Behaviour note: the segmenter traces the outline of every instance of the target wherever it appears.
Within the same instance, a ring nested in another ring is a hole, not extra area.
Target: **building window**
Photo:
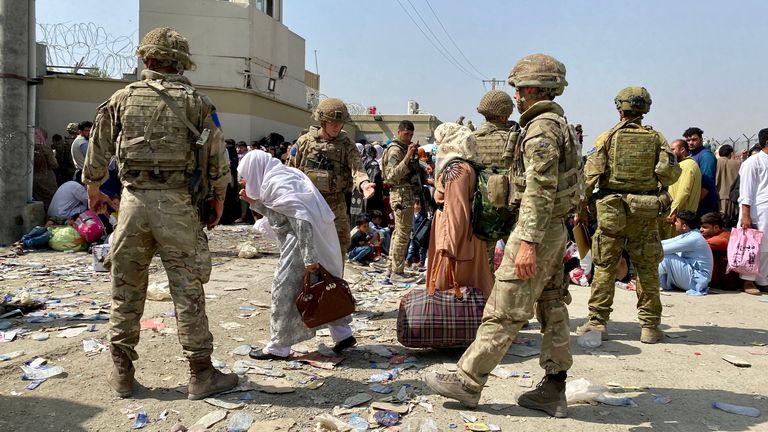
[[[254,6],[258,10],[274,18],[274,0],[255,0]]]

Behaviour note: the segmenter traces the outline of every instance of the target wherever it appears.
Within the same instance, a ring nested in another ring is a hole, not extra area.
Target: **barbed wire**
[[[123,73],[132,73],[138,64],[134,52],[137,42],[137,31],[128,36],[114,36],[107,32],[105,28],[92,23],[58,23],[52,24],[38,23],[39,34],[38,42],[46,44],[46,65],[54,71],[76,73],[81,70],[89,70],[95,74],[102,73],[114,78],[121,78]],[[94,71],[91,67],[95,67],[99,69]]]

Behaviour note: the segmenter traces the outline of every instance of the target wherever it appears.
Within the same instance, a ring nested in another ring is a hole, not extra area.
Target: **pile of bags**
[[[21,241],[24,247],[28,249],[38,249],[49,248],[58,251],[87,251],[89,244],[99,241],[105,236],[106,232],[105,226],[96,213],[91,210],[87,210],[80,214],[72,226],[55,226],[47,228],[38,226],[22,237]]]

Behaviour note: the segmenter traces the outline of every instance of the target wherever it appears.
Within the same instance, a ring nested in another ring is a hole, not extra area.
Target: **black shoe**
[[[290,359],[288,357],[284,357],[275,355],[271,353],[265,353],[260,349],[256,350],[252,350],[249,354],[249,357],[253,359],[260,360],[281,360],[281,361]]]
[[[333,352],[340,354],[344,350],[355,346],[357,342],[354,336],[351,336],[337,343],[336,343],[332,349]]]

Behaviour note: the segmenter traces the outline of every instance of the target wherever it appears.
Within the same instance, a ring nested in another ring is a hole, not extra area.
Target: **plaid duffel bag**
[[[482,318],[486,300],[481,290],[476,288],[462,287],[447,291],[434,291],[434,289],[418,288],[413,289],[404,295],[400,303],[397,324],[397,337],[399,342],[406,347],[419,348],[442,348],[467,347],[473,342]]]

